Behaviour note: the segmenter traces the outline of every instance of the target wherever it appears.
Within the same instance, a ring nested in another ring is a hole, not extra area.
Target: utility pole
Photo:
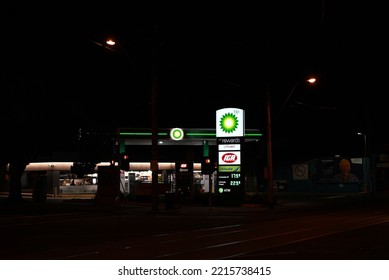
[[[151,143],[152,147],[151,158],[151,163],[150,163],[152,174],[152,210],[157,212],[159,207],[158,196],[158,141],[158,126],[157,122],[158,118],[157,109],[157,75],[158,43],[157,41],[158,37],[156,33],[157,29],[156,25],[153,31],[152,50],[152,54],[151,91],[151,120],[152,138]]]
[[[271,120],[270,91],[271,90],[267,89],[267,100],[266,105],[267,111],[266,109],[267,117],[267,156],[268,170],[267,174],[268,178],[268,200],[269,208],[272,209],[274,208],[274,198],[273,177],[273,162],[272,147],[271,126]]]
[[[269,85],[268,84],[267,93],[266,108],[267,116],[266,121],[267,119],[267,150],[268,172],[268,198],[269,208],[273,210],[275,203],[274,195],[273,176],[273,165],[272,142],[272,131],[271,116],[270,93]],[[282,105],[280,110],[276,116],[276,118],[279,117],[284,108],[295,91],[296,87],[300,84],[301,80],[298,80],[294,85]],[[316,81],[316,78],[312,77],[308,79],[305,81],[313,85]]]
[[[150,86],[151,94],[151,128],[152,132],[151,141],[151,155],[150,168],[152,172],[152,187],[151,185],[152,193],[152,211],[158,211],[159,205],[158,197],[159,193],[158,182],[158,126],[157,122],[158,118],[158,112],[157,107],[158,99],[157,94],[158,66],[157,68],[158,60],[159,43],[158,41],[157,30],[157,26],[155,25],[152,31],[152,37],[151,41],[152,45],[151,62],[151,88]],[[109,50],[125,55],[136,68],[136,66],[131,58],[123,47],[119,43],[120,50],[117,50],[111,47],[108,47],[98,42],[92,41],[94,43]],[[115,46],[116,42],[112,40],[109,40],[105,43],[111,46]]]

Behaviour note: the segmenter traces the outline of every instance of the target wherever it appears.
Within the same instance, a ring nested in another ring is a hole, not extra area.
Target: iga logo
[[[236,162],[238,158],[236,154],[232,153],[227,153],[222,156],[222,161],[226,163],[232,163]]]
[[[237,166],[241,164],[241,152],[239,151],[231,151],[227,152],[219,152],[218,155],[218,164],[223,165],[232,165]]]

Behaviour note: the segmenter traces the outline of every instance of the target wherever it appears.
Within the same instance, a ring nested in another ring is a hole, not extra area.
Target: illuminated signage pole
[[[243,185],[242,187],[243,177],[241,167],[242,163],[241,154],[241,148],[244,143],[245,124],[244,115],[244,110],[236,108],[224,108],[216,111],[216,132],[218,151],[217,193],[223,196],[226,202],[230,202],[234,203],[238,202],[242,202],[243,196]]]

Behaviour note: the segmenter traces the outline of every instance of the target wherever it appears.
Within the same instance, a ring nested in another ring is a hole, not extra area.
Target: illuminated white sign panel
[[[236,145],[231,144],[233,145],[218,145],[218,150],[221,151],[240,151],[241,149],[240,144],[234,144]]]
[[[241,152],[239,151],[231,151],[229,152],[219,152],[219,165],[240,165],[241,163]]]
[[[244,123],[245,121],[244,110],[236,108],[224,108],[216,111],[216,137],[244,137],[245,124]]]

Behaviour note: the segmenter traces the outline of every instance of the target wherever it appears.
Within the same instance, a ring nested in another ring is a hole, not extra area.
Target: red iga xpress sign
[[[219,152],[218,155],[218,164],[221,165],[240,165],[241,163],[241,152],[239,151],[227,151],[225,152]]]

